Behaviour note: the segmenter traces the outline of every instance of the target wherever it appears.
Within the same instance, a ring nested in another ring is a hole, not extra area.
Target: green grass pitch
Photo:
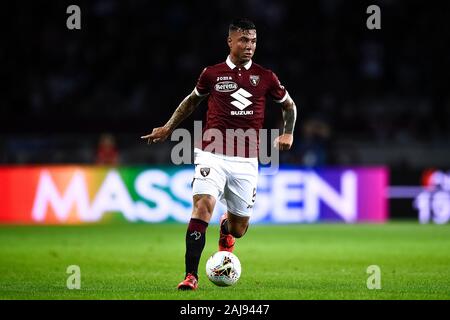
[[[199,290],[192,292],[177,292],[176,286],[184,275],[185,225],[176,223],[156,224],[124,224],[69,226],[0,226],[0,299],[155,299],[176,300],[180,299],[201,300],[211,299],[230,300],[248,299],[252,300],[365,299],[450,299],[450,225],[420,225],[414,222],[392,222],[387,224],[375,225],[316,224],[308,225],[252,225],[245,237],[237,241],[235,252],[242,264],[242,275],[235,287],[218,287],[209,282],[205,274],[206,259],[217,249],[218,225],[208,227],[207,242],[199,267]],[[66,271],[69,265],[79,265],[81,272],[81,289],[69,290],[65,284],[69,275]],[[370,265],[378,265],[381,269],[381,290],[369,290],[366,285],[369,275],[366,268]]]

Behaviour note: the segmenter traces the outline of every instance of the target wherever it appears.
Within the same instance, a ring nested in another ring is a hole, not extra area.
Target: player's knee
[[[202,218],[205,217],[209,217],[211,216],[214,209],[214,204],[213,200],[212,200],[207,197],[203,197],[194,202],[194,216]]]
[[[204,204],[198,204],[195,208],[195,215],[200,216],[211,216],[212,214],[212,212],[208,206]]]

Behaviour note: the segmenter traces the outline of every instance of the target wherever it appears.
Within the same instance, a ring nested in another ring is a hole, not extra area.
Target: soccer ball
[[[237,282],[240,277],[241,273],[241,265],[239,260],[236,255],[230,252],[226,251],[218,251],[211,256],[208,260],[206,264],[206,273],[209,280],[218,286],[229,286],[233,285]]]

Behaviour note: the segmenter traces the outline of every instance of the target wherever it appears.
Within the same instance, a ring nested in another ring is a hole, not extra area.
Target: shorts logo
[[[210,172],[210,168],[201,168],[200,171],[201,175],[204,177],[208,176]]]
[[[253,191],[252,202],[254,203],[256,199],[256,188],[254,188]]]
[[[230,92],[235,91],[238,87],[238,86],[235,82],[231,81],[221,81],[215,85],[215,90],[219,92]]]
[[[251,84],[254,86],[257,86],[258,85],[260,80],[260,76],[258,75],[250,75],[249,79]]]

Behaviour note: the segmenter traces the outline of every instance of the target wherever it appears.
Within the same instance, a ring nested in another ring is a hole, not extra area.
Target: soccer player
[[[226,133],[226,129],[260,130],[263,125],[265,104],[266,98],[270,98],[281,105],[284,123],[283,134],[275,139],[274,144],[280,150],[289,150],[293,143],[293,132],[296,119],[296,107],[293,101],[274,73],[253,62],[252,58],[255,52],[257,39],[256,28],[253,22],[246,19],[237,19],[230,24],[227,41],[230,51],[226,61],[204,69],[192,93],[183,100],[165,125],[154,129],[150,134],[141,137],[151,143],[164,142],[181,122],[189,116],[202,100],[208,98],[208,108],[204,133],[211,129],[219,130],[223,135],[223,141],[226,145],[226,152],[208,149],[208,144],[204,137],[201,147],[194,149],[195,172],[192,185],[193,191],[193,212],[186,231],[185,278],[177,287],[181,290],[195,290],[198,286],[198,266],[205,243],[205,236],[217,199],[226,204],[227,210],[220,219],[219,251],[233,251],[236,238],[240,238],[246,233],[255,200],[258,174],[257,141],[255,146],[245,140],[245,154],[236,152],[238,146],[234,138],[230,139]]]

